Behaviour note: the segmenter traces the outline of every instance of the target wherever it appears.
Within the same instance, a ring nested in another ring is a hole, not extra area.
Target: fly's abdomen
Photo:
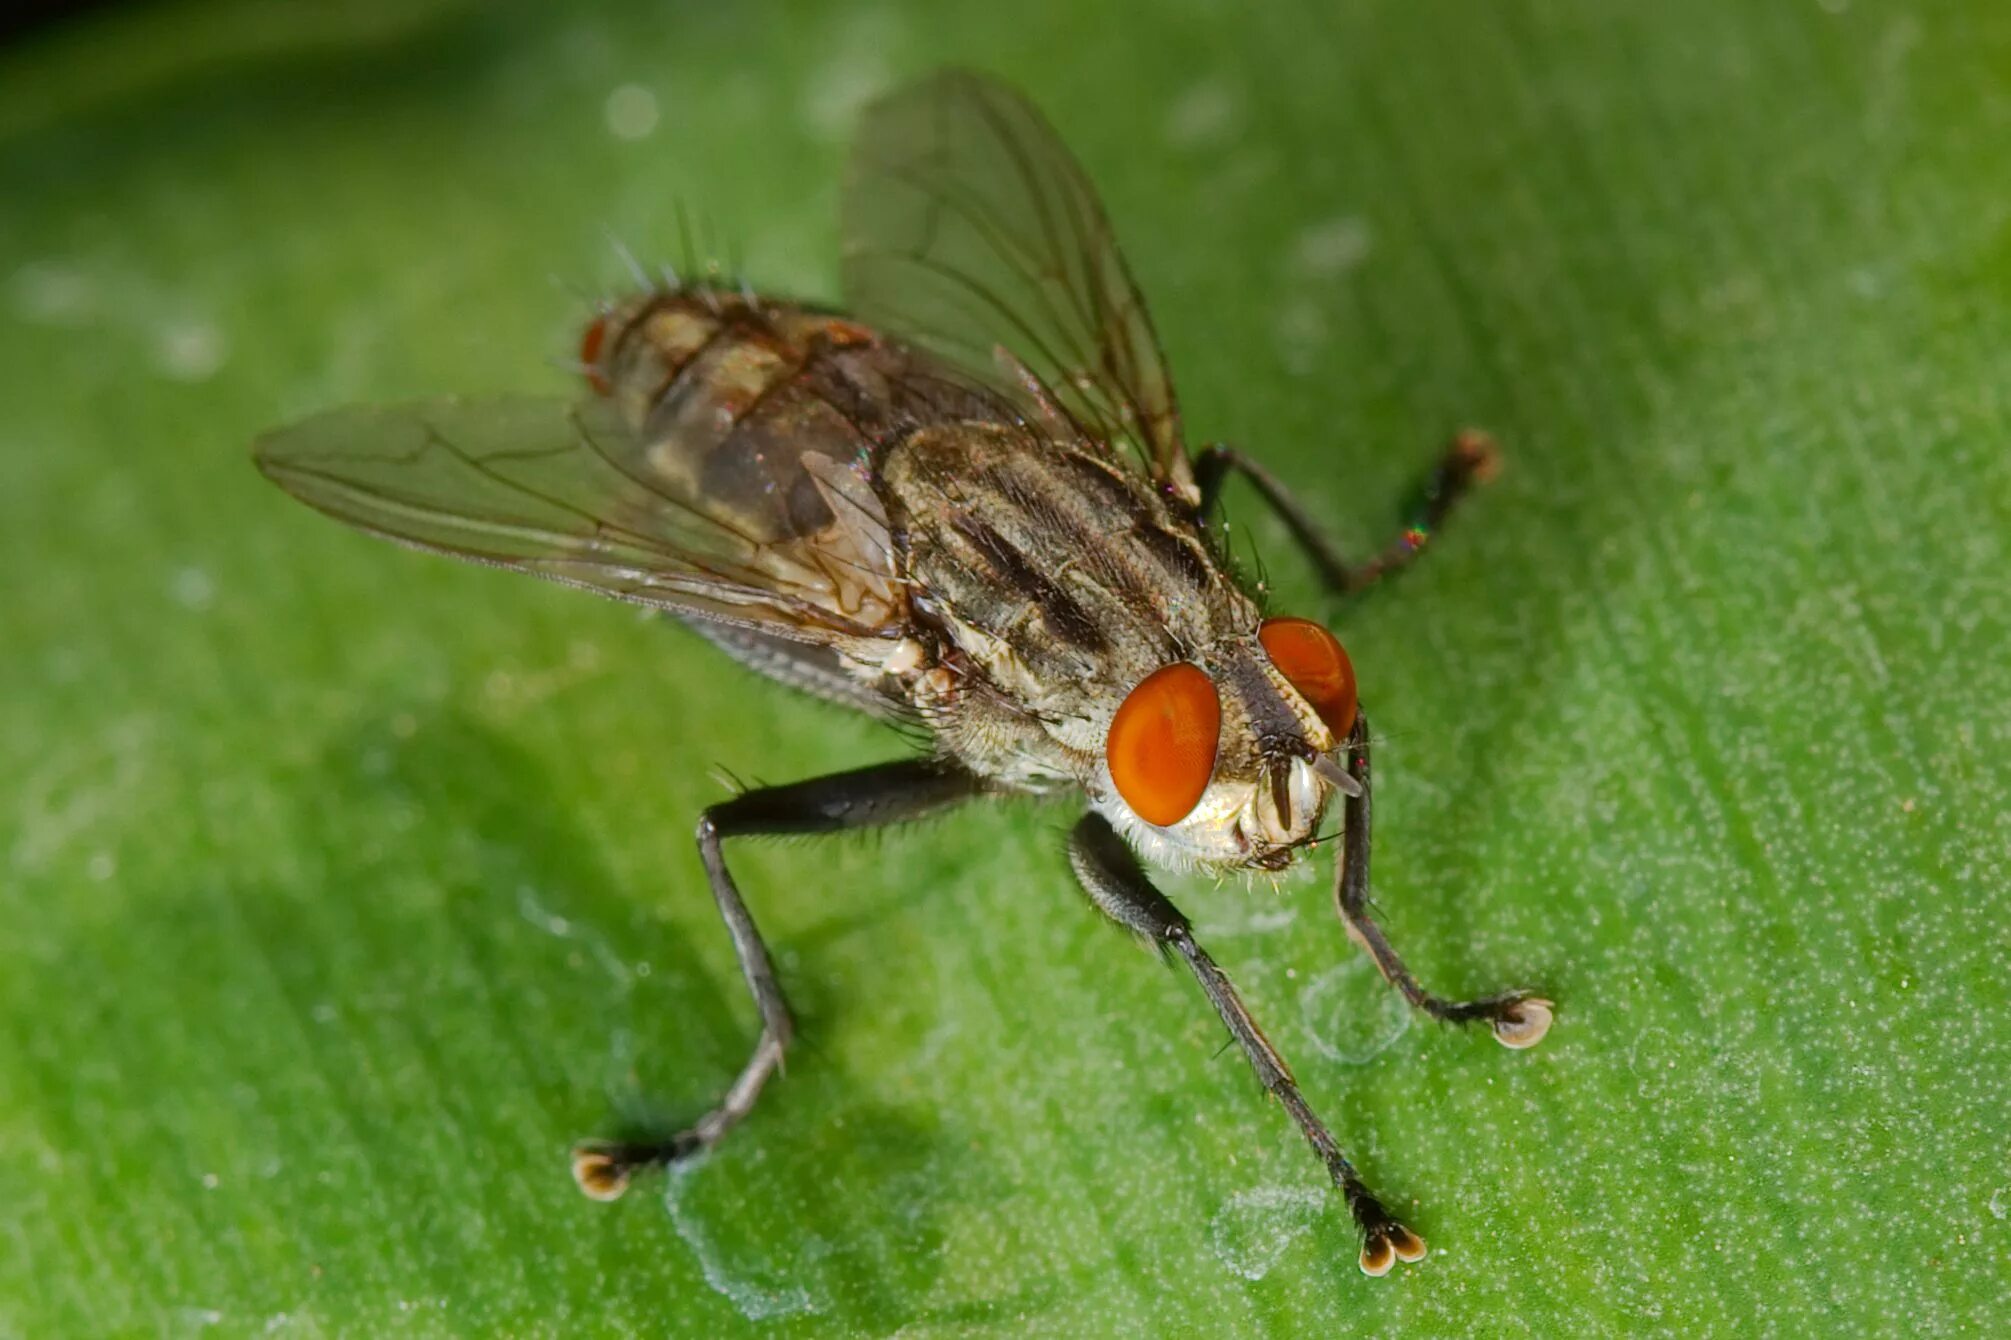
[[[884,384],[899,355],[865,328],[834,316],[710,289],[686,289],[645,294],[604,314],[589,326],[581,347],[588,381],[620,421],[627,440],[617,464],[661,513],[697,519],[740,567],[759,573],[762,584],[807,594],[817,608],[874,637],[898,637],[907,612],[883,508],[873,486],[874,457],[885,428],[877,386]]]
[[[761,543],[808,538],[847,522],[839,512],[855,504],[879,512],[866,498],[831,498],[832,470],[842,469],[865,485],[885,447],[929,423],[1011,418],[993,396],[950,374],[933,361],[841,316],[715,289],[689,289],[652,293],[615,309],[590,326],[582,346],[589,382],[611,399],[646,449],[650,469],[720,516],[738,517],[751,539]]]
[[[808,538],[832,528],[845,501],[831,497],[834,480],[849,494],[839,473],[863,477],[874,444],[870,432],[819,391],[821,365],[876,348],[870,334],[852,323],[786,306],[761,305],[709,290],[652,294],[610,314],[590,327],[585,346],[590,382],[613,402],[642,445],[651,474],[676,496],[700,500],[711,517],[733,523],[755,544]]]

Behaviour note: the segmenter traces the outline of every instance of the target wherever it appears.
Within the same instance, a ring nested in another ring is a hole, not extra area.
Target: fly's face
[[[1195,660],[1176,661],[1153,671],[1132,688],[1111,716],[1103,756],[1090,790],[1093,803],[1150,858],[1168,866],[1281,870],[1314,844],[1334,791],[1356,789],[1336,755],[1355,723],[1358,695],[1352,666],[1341,644],[1320,625],[1294,617],[1265,620],[1253,634],[1222,642]]]

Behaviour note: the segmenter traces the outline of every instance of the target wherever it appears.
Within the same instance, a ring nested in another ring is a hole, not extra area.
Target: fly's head
[[[1312,845],[1335,792],[1357,790],[1340,753],[1357,716],[1356,682],[1350,661],[1338,641],[1320,625],[1296,618],[1272,618],[1246,635],[1225,640],[1194,659],[1159,667],[1132,687],[1112,717],[1099,767],[1089,790],[1094,806],[1157,864],[1178,868],[1282,870]]]

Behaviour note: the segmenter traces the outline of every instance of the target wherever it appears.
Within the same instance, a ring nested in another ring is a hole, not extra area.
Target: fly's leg
[[[1087,814],[1070,836],[1070,862],[1089,896],[1106,915],[1166,953],[1175,954],[1186,964],[1266,1089],[1283,1104],[1326,1167],[1365,1238],[1360,1257],[1361,1270],[1373,1276],[1385,1275],[1397,1260],[1416,1261],[1426,1255],[1424,1242],[1395,1218],[1369,1189],[1325,1125],[1306,1103],[1286,1063],[1260,1029],[1222,970],[1195,940],[1188,919],[1149,882],[1132,851],[1101,816]]]
[[[1487,1020],[1495,1038],[1505,1046],[1518,1050],[1535,1046],[1546,1034],[1553,1020],[1553,1003],[1526,991],[1510,992],[1472,1001],[1450,1002],[1423,989],[1369,913],[1369,873],[1372,805],[1368,725],[1365,714],[1359,714],[1345,746],[1348,772],[1360,789],[1344,801],[1345,838],[1336,893],[1337,907],[1350,938],[1370,954],[1384,978],[1399,990],[1412,1005],[1435,1019],[1461,1024]]]
[[[1474,485],[1491,477],[1499,467],[1499,450],[1491,438],[1473,429],[1455,436],[1423,488],[1400,533],[1376,555],[1358,564],[1349,563],[1277,476],[1232,446],[1219,444],[1206,448],[1195,458],[1194,470],[1201,497],[1200,512],[1204,520],[1218,503],[1222,487],[1231,470],[1243,474],[1280,516],[1327,586],[1339,594],[1354,594],[1409,564],[1422,552],[1453,507]]]
[[[766,946],[723,860],[723,840],[739,836],[823,834],[887,825],[917,818],[980,793],[983,785],[970,775],[927,760],[907,760],[744,793],[704,811],[697,828],[697,843],[718,908],[732,938],[738,962],[761,1016],[761,1034],[746,1064],[718,1104],[689,1129],[664,1140],[640,1142],[588,1142],[574,1149],[572,1170],[582,1191],[595,1200],[619,1198],[637,1169],[674,1163],[713,1146],[751,1111],[766,1081],[779,1067],[794,1026]]]

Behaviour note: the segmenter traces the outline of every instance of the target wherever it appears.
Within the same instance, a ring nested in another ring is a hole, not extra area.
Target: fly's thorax
[[[1082,698],[1127,684],[1152,668],[1254,625],[1255,606],[1213,559],[1194,524],[1157,496],[1147,481],[1116,466],[1087,444],[1062,444],[1015,423],[965,422],[928,427],[891,446],[880,463],[879,486],[908,580],[954,643],[1017,698],[1038,710],[1073,715]]]
[[[1195,525],[1140,476],[1124,471],[1089,444],[1060,443],[1019,424],[967,422],[924,428],[891,447],[882,460],[878,481],[913,606],[960,663],[974,711],[1015,714],[1038,725],[1048,765],[1086,783],[1095,769],[1112,712],[1132,685],[1156,668],[1256,626],[1257,608],[1214,560]]]

